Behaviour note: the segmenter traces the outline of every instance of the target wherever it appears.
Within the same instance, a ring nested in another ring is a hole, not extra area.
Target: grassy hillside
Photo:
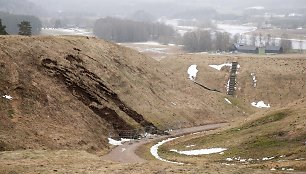
[[[306,171],[305,159],[306,153],[306,121],[305,113],[306,109],[305,104],[305,98],[294,103],[287,107],[274,110],[264,114],[256,114],[249,120],[237,124],[231,128],[217,133],[204,134],[181,138],[173,142],[168,144],[161,149],[165,158],[181,161],[188,163],[201,163],[205,161],[214,162],[232,165],[239,165],[254,168],[263,168],[268,170],[274,168],[278,170],[282,170],[282,168]],[[187,150],[209,148],[213,147],[221,147],[229,149],[222,154],[210,155],[205,155],[194,157],[190,157],[183,155],[179,155],[173,152],[169,152],[170,149]],[[194,145],[194,147],[189,148],[185,147],[188,145]]]
[[[1,65],[0,86],[0,138],[1,150],[26,149],[55,149],[76,148],[96,151],[96,150],[108,148],[107,136],[120,134],[120,130],[126,130],[143,129],[147,126],[153,126],[160,130],[170,129],[216,122],[227,121],[245,114],[234,106],[228,105],[224,100],[225,94],[207,91],[193,84],[187,77],[187,73],[178,75],[171,72],[167,67],[163,67],[160,63],[133,50],[94,38],[82,37],[36,37],[2,36],[0,47]],[[12,101],[1,96],[8,95],[13,97]]]
[[[166,59],[164,59],[160,62],[165,65],[174,73],[182,77],[185,72],[184,66],[185,67],[192,64],[197,64],[199,70],[197,78],[198,82],[212,88],[216,88],[226,94],[226,87],[229,77],[230,69],[227,67],[222,68],[221,72],[208,66],[211,65],[217,65],[233,61],[237,61],[242,66],[238,69],[237,80],[237,91],[233,103],[235,103],[241,108],[248,106],[253,102],[257,102],[262,100],[266,103],[269,103],[272,107],[284,106],[296,100],[306,97],[306,78],[305,80],[306,62],[305,55],[255,55],[241,54],[243,55],[226,55],[190,54],[188,55],[176,55]],[[257,81],[255,88],[254,85],[252,73],[254,73]],[[244,110],[248,110],[246,107]]]

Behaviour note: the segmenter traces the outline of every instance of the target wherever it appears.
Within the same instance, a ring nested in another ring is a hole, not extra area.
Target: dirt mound
[[[235,116],[243,115],[241,110],[227,104],[224,100],[225,94],[217,93],[204,90],[187,79],[187,74],[178,75],[173,73],[156,61],[130,49],[89,37],[36,37],[2,36],[0,47],[0,97],[0,150],[27,149],[61,149],[65,148],[93,150],[108,148],[107,138],[110,134],[117,135],[123,130],[144,129],[148,126],[161,130],[197,125],[214,122],[226,121]],[[4,97],[6,95],[12,97],[12,99]]]

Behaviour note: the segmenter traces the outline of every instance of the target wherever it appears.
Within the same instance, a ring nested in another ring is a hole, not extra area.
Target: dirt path
[[[212,124],[196,127],[182,129],[171,131],[170,135],[164,136],[154,136],[149,138],[145,138],[140,140],[136,140],[129,142],[127,142],[120,146],[115,147],[111,152],[101,158],[104,160],[119,162],[124,163],[141,163],[146,161],[146,160],[139,157],[135,152],[137,148],[149,142],[151,142],[160,139],[165,139],[170,137],[174,137],[181,136],[181,135],[204,131],[216,129],[224,126],[228,124],[225,123],[221,123],[217,124]]]

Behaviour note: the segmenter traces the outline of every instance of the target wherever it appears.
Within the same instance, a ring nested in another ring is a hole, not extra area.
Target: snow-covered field
[[[244,25],[240,25],[224,24],[217,24],[217,29],[222,32],[226,32],[231,34],[232,35],[239,34],[243,34],[254,31],[258,28],[257,27]]]
[[[93,36],[93,35],[92,31],[88,29],[76,28],[67,28],[69,29],[63,28],[42,28],[41,33],[41,35],[74,35],[89,36]]]

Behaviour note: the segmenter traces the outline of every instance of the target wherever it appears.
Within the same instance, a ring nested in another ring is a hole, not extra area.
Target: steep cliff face
[[[5,36],[0,38],[0,127],[0,150],[23,149],[63,149],[67,148],[95,150],[108,148],[107,137],[111,135],[119,135],[126,130],[143,130],[147,128],[155,130],[171,129],[183,126],[190,126],[222,121],[238,113],[236,108],[231,109],[227,106],[222,94],[202,90],[186,78],[177,78],[178,75],[169,71],[166,66],[161,66],[160,63],[137,52],[114,44],[93,38],[81,37],[35,37]],[[13,97],[7,99],[5,95]],[[218,112],[221,107],[223,112]]]

